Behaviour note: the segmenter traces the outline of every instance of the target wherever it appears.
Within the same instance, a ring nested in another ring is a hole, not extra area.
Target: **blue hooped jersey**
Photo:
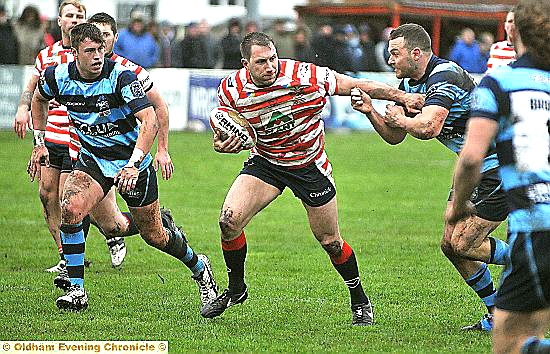
[[[97,162],[106,177],[114,177],[117,172],[127,164],[136,143],[139,131],[139,126],[134,114],[147,107],[151,106],[138,79],[134,73],[123,66],[110,60],[106,59],[100,76],[92,80],[82,78],[78,72],[75,62],[54,66],[47,68],[40,80],[38,87],[42,95],[48,99],[54,99],[67,107],[70,119],[76,130],[82,146],[80,152],[89,156]],[[152,156],[148,153],[140,165],[140,171],[147,167],[152,161]]]
[[[463,69],[455,63],[432,55],[425,72],[424,76],[418,80],[410,79],[406,79],[402,80],[399,88],[410,93],[426,94],[424,106],[436,105],[449,110],[449,112],[441,132],[437,138],[442,144],[452,151],[458,154],[463,147],[466,123],[470,114],[470,109],[471,93],[476,84],[473,78]],[[484,172],[498,167],[498,161],[496,156],[496,152],[493,147],[488,153],[483,164],[482,171]]]
[[[500,173],[510,206],[509,223],[509,232],[525,232],[550,230],[550,72],[535,68],[536,67],[527,53],[510,66],[497,68],[483,79],[473,95],[472,116],[487,118],[497,121],[499,126],[496,138],[498,156],[500,164]]]

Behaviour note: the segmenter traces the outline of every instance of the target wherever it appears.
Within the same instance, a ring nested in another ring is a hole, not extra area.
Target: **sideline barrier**
[[[208,116],[211,109],[217,105],[217,99],[216,90],[221,79],[230,73],[230,70],[221,70],[166,68],[158,68],[149,70],[154,83],[169,106],[170,114],[170,130],[185,130],[202,131],[209,130]],[[32,66],[0,65],[0,129],[12,129],[13,123],[21,92],[32,72]],[[323,117],[327,129],[372,130],[372,126],[366,117],[351,108],[349,97],[339,96],[331,96],[323,112]],[[399,81],[393,73],[363,73],[357,73],[357,77],[384,82],[397,88]],[[383,113],[388,102],[374,99],[373,104],[376,110]],[[477,80],[481,76],[476,76]]]

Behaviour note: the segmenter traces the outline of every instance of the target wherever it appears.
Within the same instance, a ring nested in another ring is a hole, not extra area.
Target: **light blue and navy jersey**
[[[151,106],[135,73],[113,61],[106,59],[100,76],[92,80],[82,78],[78,72],[75,62],[50,67],[43,73],[38,86],[41,94],[48,99],[54,98],[60,103],[67,107],[70,119],[76,130],[82,147],[80,153],[88,155],[95,160],[106,177],[114,177],[116,173],[126,165],[131,155],[138,137],[139,127],[134,113]],[[147,167],[152,161],[151,155],[147,154],[140,166],[140,171]]]
[[[469,117],[470,109],[471,93],[476,84],[473,78],[463,69],[455,63],[432,55],[432,56],[427,66],[425,74],[419,80],[407,79],[402,80],[399,88],[410,93],[426,94],[424,106],[437,105],[450,111],[445,121],[441,132],[437,138],[440,142],[452,151],[458,154],[463,147],[466,123]],[[484,172],[498,167],[498,163],[495,150],[491,149],[488,153],[483,163],[482,172]]]
[[[498,156],[500,164],[500,173],[510,206],[509,223],[509,232],[526,232],[550,230],[550,72],[538,69],[527,54],[513,64],[496,69],[483,79],[473,95],[472,116],[495,120],[499,125],[496,139]]]

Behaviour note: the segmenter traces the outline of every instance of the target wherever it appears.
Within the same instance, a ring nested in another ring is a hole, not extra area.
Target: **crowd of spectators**
[[[276,20],[264,28],[255,21],[244,22],[236,18],[231,19],[220,31],[213,31],[206,20],[190,23],[180,28],[165,21],[158,23],[153,21],[149,22],[139,14],[131,17],[127,27],[121,29],[115,47],[115,52],[146,68],[157,67],[210,68],[237,69],[241,67],[240,41],[246,33],[254,31],[264,31],[272,37],[277,45],[279,57],[295,59],[329,67],[339,72],[383,71],[393,71],[387,63],[389,55],[387,49],[388,38],[392,28],[386,28],[379,32],[373,31],[368,23],[334,25],[326,23],[321,25],[314,31],[305,26],[283,20]],[[4,7],[0,4],[0,64],[32,64],[39,50],[57,40],[57,34],[53,29],[57,27],[41,16],[35,6],[27,6],[15,22],[7,18]],[[448,58],[456,62],[471,73],[482,73],[486,71],[489,49],[495,38],[488,32],[481,33],[476,41],[476,35],[471,28],[463,28],[449,52]]]

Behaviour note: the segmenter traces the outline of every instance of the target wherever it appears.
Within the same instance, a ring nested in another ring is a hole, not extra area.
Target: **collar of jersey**
[[[89,79],[83,78],[77,70],[76,61],[69,63],[69,75],[70,79],[90,83],[96,82],[106,77],[108,77],[108,67],[107,60],[105,60],[103,66],[102,71],[99,76],[93,79]]]

